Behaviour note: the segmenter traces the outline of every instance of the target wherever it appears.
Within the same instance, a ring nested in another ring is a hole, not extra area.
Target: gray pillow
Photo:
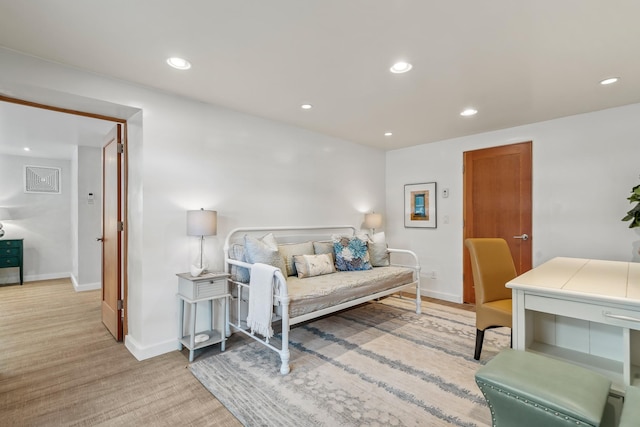
[[[314,241],[313,243],[314,249],[314,253],[317,254],[323,254],[327,253],[332,254],[334,253],[334,249],[333,242],[331,241]]]
[[[231,279],[240,282],[245,283],[249,283],[250,274],[247,268],[231,265],[230,273],[231,275]],[[244,246],[240,244],[233,244],[229,250],[229,258],[235,260],[239,261],[246,262],[244,251]]]
[[[280,269],[283,274],[286,274],[286,269],[284,261],[278,249],[277,243],[272,233],[270,233],[259,239],[246,235],[244,238],[244,249],[246,261],[249,263],[262,263],[270,265]]]

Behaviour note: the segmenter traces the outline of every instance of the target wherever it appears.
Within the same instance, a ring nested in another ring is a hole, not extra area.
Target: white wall
[[[102,176],[101,172],[102,164],[102,154],[100,148],[79,146],[77,160],[78,176],[77,191],[73,196],[76,202],[78,223],[77,221],[78,270],[76,278],[77,288],[81,290],[92,289],[101,289],[101,243],[95,240],[102,235]],[[93,193],[93,202],[89,203],[89,193]]]
[[[621,219],[632,206],[627,200],[632,187],[640,183],[640,104],[628,106],[434,143],[388,152],[386,162],[387,235],[393,246],[406,247],[417,252],[421,260],[424,279],[423,294],[457,302],[462,301],[463,230],[462,226],[463,188],[462,164],[464,151],[533,140],[533,230],[529,233],[532,237],[534,266],[557,256],[581,257],[629,261],[639,261],[640,230],[631,230]],[[404,229],[403,224],[403,184],[433,181],[438,183],[438,225],[436,229]],[[449,198],[441,198],[444,187],[450,190]],[[436,280],[428,279],[431,271],[436,271]],[[443,223],[444,216],[449,216],[449,224]]]
[[[227,232],[238,226],[330,224],[361,224],[365,210],[384,211],[385,152],[267,120],[188,100],[24,56],[0,48],[0,83],[37,92],[37,88],[96,99],[141,109],[142,113],[131,117],[128,123],[129,185],[129,214],[126,225],[129,234],[128,325],[127,346],[137,358],[147,358],[176,348],[177,314],[177,273],[187,271],[197,240],[186,236],[186,210],[202,208],[218,210],[218,236],[206,238],[206,248],[212,268],[222,269],[222,243]]]
[[[71,217],[70,202],[71,164],[69,160],[47,159],[8,155],[0,155],[0,181],[2,188],[0,195],[0,205],[9,209],[12,219],[3,222],[6,233],[3,239],[23,238],[23,260],[24,280],[29,281],[68,277],[71,270]],[[24,193],[23,173],[25,165],[61,168],[61,194],[48,194]],[[13,283],[19,281],[17,269],[0,269],[0,283]]]

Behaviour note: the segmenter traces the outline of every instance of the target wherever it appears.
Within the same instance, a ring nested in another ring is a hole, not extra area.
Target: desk
[[[604,374],[613,381],[613,389],[623,393],[625,385],[640,385],[640,263],[636,263],[570,258],[555,258],[517,277],[505,285],[513,290],[513,347],[520,350],[539,352],[584,366]]]
[[[23,283],[23,239],[2,239],[0,242],[0,268],[12,268],[14,267],[19,269],[19,282],[21,286]]]

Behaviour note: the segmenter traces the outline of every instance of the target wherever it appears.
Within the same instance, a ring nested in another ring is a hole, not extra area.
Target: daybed
[[[354,227],[348,226],[305,227],[238,228],[231,231],[226,238],[224,245],[226,271],[230,274],[229,289],[232,296],[226,330],[228,336],[232,332],[241,332],[253,338],[279,354],[281,361],[280,373],[284,375],[289,372],[289,332],[290,326],[411,288],[415,293],[416,314],[421,312],[420,284],[420,268],[417,256],[413,251],[387,248],[386,243],[378,237],[385,234],[379,233],[370,238],[359,235]],[[266,298],[272,300],[270,307],[271,322],[281,321],[281,347],[277,348],[268,339],[251,332],[246,322],[252,269],[256,267],[256,274],[265,264],[274,266],[270,292]],[[347,256],[334,250],[343,242],[345,247],[361,243],[366,240],[366,254],[356,254],[360,249],[356,248]],[[314,262],[318,260],[326,260],[329,255],[333,267],[349,271],[323,272]],[[406,264],[396,264],[397,259],[401,259]]]

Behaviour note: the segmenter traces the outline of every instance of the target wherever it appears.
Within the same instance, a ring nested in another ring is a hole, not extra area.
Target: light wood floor
[[[188,360],[184,354],[176,351],[144,361],[137,361],[122,344],[115,341],[100,322],[100,291],[74,292],[71,283],[66,280],[29,282],[22,285],[0,285],[0,426],[93,426],[97,425],[120,426],[144,426],[194,425],[239,426],[239,422],[193,377],[187,368]]]
[[[189,372],[186,350],[171,353],[143,361],[137,361],[122,344],[115,341],[100,322],[100,291],[75,293],[69,279],[0,286],[0,425],[13,426],[125,426],[167,426],[171,425],[224,426],[241,425]],[[470,310],[474,307],[425,298],[426,300]],[[217,351],[213,346],[203,357]]]

